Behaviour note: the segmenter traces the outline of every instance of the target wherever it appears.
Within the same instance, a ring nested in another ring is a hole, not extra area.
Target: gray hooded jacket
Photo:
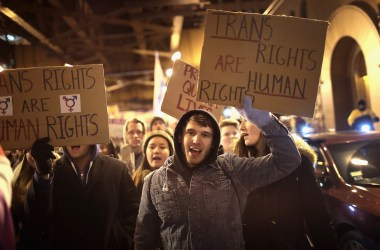
[[[154,249],[159,243],[161,238],[164,249],[244,249],[244,243],[242,233],[242,211],[244,211],[248,192],[278,180],[292,172],[300,163],[300,156],[296,147],[286,128],[273,117],[270,123],[261,128],[264,134],[268,138],[272,153],[264,157],[252,158],[242,158],[232,154],[216,155],[220,141],[220,132],[217,121],[208,112],[201,110],[193,110],[186,113],[179,121],[174,133],[175,155],[169,158],[163,166],[146,177],[144,184],[135,234],[135,249]],[[213,144],[209,154],[203,162],[191,169],[187,166],[179,139],[189,118],[196,113],[203,113],[212,118],[213,124]],[[187,177],[191,181],[184,181]]]

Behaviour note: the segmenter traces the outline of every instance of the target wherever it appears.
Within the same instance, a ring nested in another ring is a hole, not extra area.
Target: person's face
[[[144,138],[143,127],[141,123],[137,123],[131,122],[128,124],[127,131],[127,136],[128,142],[132,147],[133,148],[141,148],[143,139]]]
[[[241,136],[242,135],[246,146],[254,146],[258,142],[260,135],[261,132],[259,128],[254,124],[245,119],[243,119],[241,124],[240,127]]]
[[[153,131],[156,130],[165,130],[166,128],[166,126],[164,122],[160,120],[157,120],[153,122],[151,130]]]
[[[79,145],[75,146],[67,146],[66,149],[68,153],[73,160],[77,160],[82,159],[86,157],[90,154],[90,145]]]
[[[149,164],[151,168],[156,169],[162,166],[167,158],[168,158],[170,154],[169,145],[166,139],[165,139],[160,136],[154,136],[148,143],[147,148],[145,153]]]
[[[108,149],[108,146],[105,144],[100,144],[99,146],[99,150],[101,154],[105,155],[109,155],[110,153]]]
[[[209,153],[211,149],[212,143],[212,136],[213,132],[211,127],[204,127],[193,121],[189,121],[184,130],[181,142],[182,144],[182,150],[184,154],[189,167],[193,167],[197,165],[203,161]]]
[[[235,126],[231,125],[226,125],[228,126],[223,126],[221,129],[221,143],[225,152],[232,152],[236,140],[239,138],[240,134],[238,130]]]

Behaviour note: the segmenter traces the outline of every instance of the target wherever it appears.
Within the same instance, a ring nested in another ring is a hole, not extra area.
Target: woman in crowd
[[[118,159],[120,158],[116,150],[116,147],[112,140],[110,139],[108,143],[104,144],[99,144],[99,150],[101,154],[110,156],[111,157]]]
[[[138,192],[141,196],[143,184],[144,179],[149,173],[158,168],[162,166],[168,157],[172,155],[174,151],[174,144],[171,136],[167,132],[160,130],[156,130],[149,133],[146,137],[143,145],[143,149],[144,157],[140,165],[133,175],[132,178],[137,188]]]
[[[299,167],[292,173],[286,177],[272,184],[256,190],[248,195],[247,205],[243,217],[243,230],[246,249],[279,249],[283,250],[290,249],[336,249],[336,242],[329,215],[324,200],[322,192],[318,186],[314,174],[313,164],[316,160],[316,155],[309,145],[298,136],[294,136],[297,147],[302,157],[302,161]],[[266,155],[270,153],[266,137],[255,125],[244,119],[240,126],[241,136],[235,147],[235,151],[238,156],[253,157],[258,157]]]

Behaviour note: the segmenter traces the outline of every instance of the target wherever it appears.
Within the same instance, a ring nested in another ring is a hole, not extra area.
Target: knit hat
[[[159,120],[163,122],[165,124],[166,124],[165,120],[161,117],[157,116],[154,116],[150,124],[150,129],[152,129],[152,127],[155,121]]]
[[[163,138],[168,142],[170,154],[171,156],[174,152],[174,143],[172,138],[167,132],[160,130],[155,130],[153,131],[148,133],[145,138],[143,146],[144,153],[145,153],[149,142],[151,139],[157,136],[159,136]]]

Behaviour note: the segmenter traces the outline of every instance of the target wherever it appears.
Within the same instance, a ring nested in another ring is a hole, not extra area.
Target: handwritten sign
[[[199,109],[207,110],[212,113],[218,120],[222,112],[223,108],[222,106],[196,101],[197,85],[199,73],[198,69],[180,60],[176,60],[173,66],[173,73],[168,82],[167,90],[161,107],[161,111],[175,118],[179,119],[186,112],[190,110]]]
[[[245,95],[252,96],[255,107],[282,114],[292,114],[309,117],[313,116],[323,57],[328,22],[293,17],[265,15],[208,10],[206,16],[205,35],[201,58],[199,82],[197,96],[197,101],[241,107],[242,99]]]
[[[58,146],[103,143],[108,142],[109,137],[108,130],[108,119],[105,95],[103,65],[83,65],[70,67],[47,67],[6,70],[0,73],[0,144],[6,149],[15,149],[30,148],[36,139],[46,136],[50,137],[53,145]]]

